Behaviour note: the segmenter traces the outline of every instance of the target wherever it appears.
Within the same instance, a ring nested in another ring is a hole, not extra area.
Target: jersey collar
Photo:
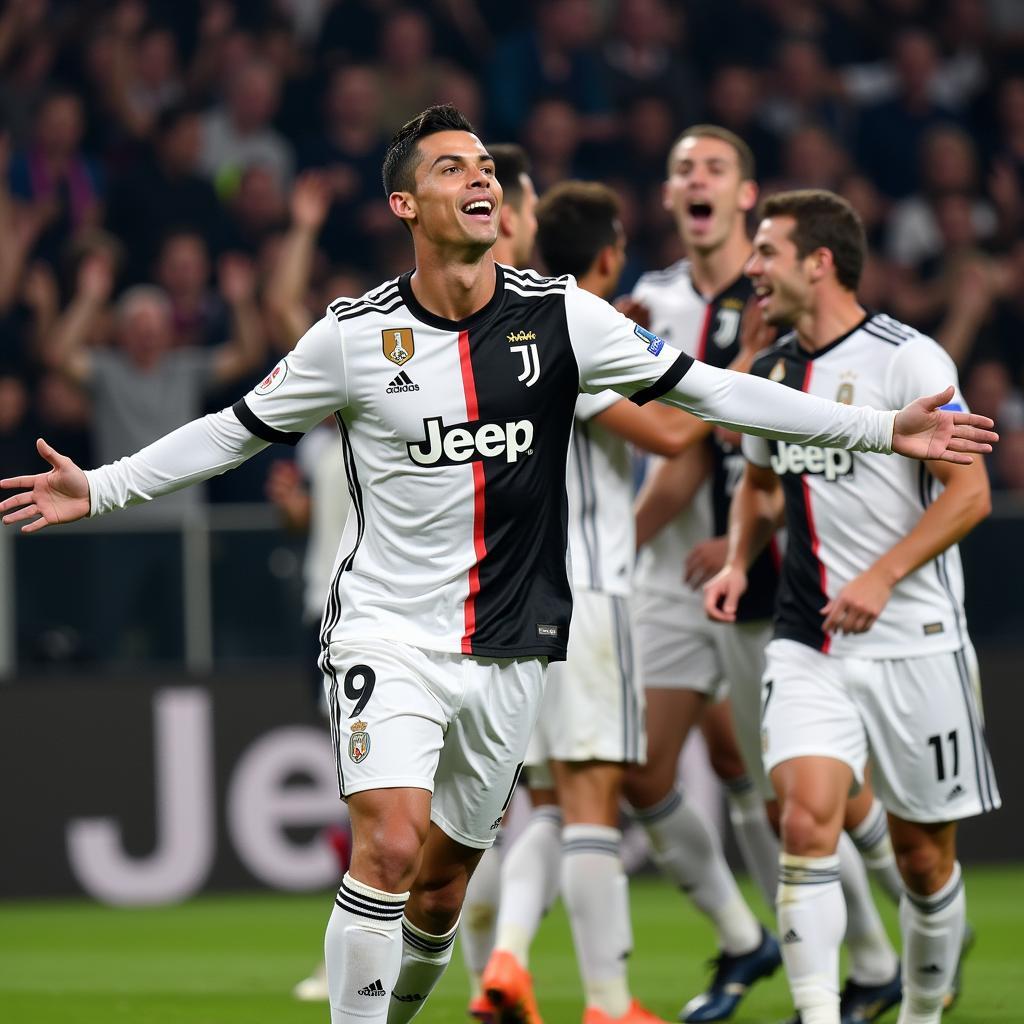
[[[410,270],[399,277],[398,282],[399,291],[404,303],[414,317],[427,325],[446,331],[456,333],[473,329],[489,319],[499,307],[504,297],[504,274],[502,266],[496,263],[495,290],[493,295],[483,307],[463,320],[450,320],[439,316],[426,309],[416,298],[411,287],[411,278],[414,272]]]
[[[829,353],[858,331],[875,315],[871,311],[866,311],[865,316],[846,332],[822,348],[814,351],[810,351],[800,344],[798,335],[794,332],[797,350],[802,357],[808,360],[815,360]]]

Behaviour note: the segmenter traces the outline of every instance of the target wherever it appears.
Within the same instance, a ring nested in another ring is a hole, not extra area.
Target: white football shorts
[[[527,745],[543,696],[546,659],[489,659],[425,650],[383,638],[332,643],[325,671],[325,686],[342,798],[367,789],[417,787],[432,792],[431,818],[452,840],[482,850],[491,847],[525,759]]]
[[[865,765],[870,756],[873,767],[872,784],[887,810],[904,820],[934,824],[968,817],[999,808],[1001,801],[984,735],[977,660],[971,643],[956,651],[903,659],[866,659],[832,656],[791,640],[777,639],[770,642],[762,691],[762,739],[766,772],[787,759],[804,756],[833,757],[849,765],[858,784],[863,784]]]
[[[530,783],[536,788],[550,785],[549,776],[544,769],[548,761],[581,762],[597,760],[618,763],[643,763],[646,756],[646,732],[644,720],[644,698],[635,671],[628,599],[577,587],[574,591],[574,604],[566,660],[549,666],[547,686],[527,756]]]

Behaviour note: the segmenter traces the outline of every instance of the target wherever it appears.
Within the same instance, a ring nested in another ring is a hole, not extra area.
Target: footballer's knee
[[[452,928],[458,919],[465,899],[470,871],[451,866],[448,870],[432,873],[426,877],[422,874],[414,881],[406,913],[416,925],[431,934],[444,934]]]
[[[834,815],[821,814],[814,808],[796,798],[790,798],[785,803],[781,812],[780,824],[782,844],[785,852],[796,856],[813,857],[821,857],[830,856],[835,853],[838,841],[838,829],[832,819]]]
[[[952,829],[948,832],[944,829],[936,832],[917,827],[902,828],[895,826],[892,830],[893,846],[899,871],[910,892],[923,896],[930,895],[940,890],[950,878],[956,858],[955,844],[952,837]]]

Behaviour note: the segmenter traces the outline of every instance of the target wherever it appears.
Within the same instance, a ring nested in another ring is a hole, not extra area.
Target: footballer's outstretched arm
[[[27,533],[145,502],[235,468],[270,443],[252,435],[229,409],[189,422],[131,456],[91,471],[84,471],[69,458],[58,453],[41,438],[37,442],[37,451],[51,465],[48,472],[0,480],[0,488],[22,491],[0,503],[4,525],[23,523],[22,532]]]
[[[808,444],[903,455],[920,460],[938,460],[960,464],[971,464],[971,455],[989,452],[998,435],[991,431],[992,420],[976,414],[941,409],[955,395],[952,385],[940,394],[918,399],[897,412],[842,405],[764,379],[692,362],[661,398],[726,427],[747,433]]]
[[[48,472],[1,480],[0,487],[20,491],[0,503],[5,525],[21,523],[24,533],[145,502],[234,468],[276,440],[294,443],[304,431],[347,403],[341,338],[336,319],[326,317],[309,329],[295,348],[267,378],[234,407],[187,423],[132,455],[86,473],[40,439],[36,448],[51,467]]]

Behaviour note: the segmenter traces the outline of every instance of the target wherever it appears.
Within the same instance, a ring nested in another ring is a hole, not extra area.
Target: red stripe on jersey
[[[696,358],[700,361],[704,363],[707,349],[708,336],[713,316],[714,309],[712,305],[708,304],[706,309],[701,331]]]
[[[474,524],[473,529],[475,561],[468,574],[469,591],[464,606],[465,629],[461,644],[462,654],[473,654],[472,639],[476,626],[476,598],[480,589],[479,566],[486,554],[484,527],[485,502],[484,497],[485,474],[482,462],[478,460],[472,463],[474,488]],[[479,412],[475,381],[471,359],[468,331],[460,331],[458,340],[460,361],[467,412],[467,421],[479,419]]]
[[[811,551],[818,564],[819,581],[822,594],[828,597],[826,568],[819,557],[820,545],[820,539],[816,531],[811,500],[811,491],[806,473],[801,479],[807,523],[811,542]],[[809,393],[813,364],[808,361],[801,390]],[[828,654],[831,644],[831,634],[824,633],[821,651]]]

